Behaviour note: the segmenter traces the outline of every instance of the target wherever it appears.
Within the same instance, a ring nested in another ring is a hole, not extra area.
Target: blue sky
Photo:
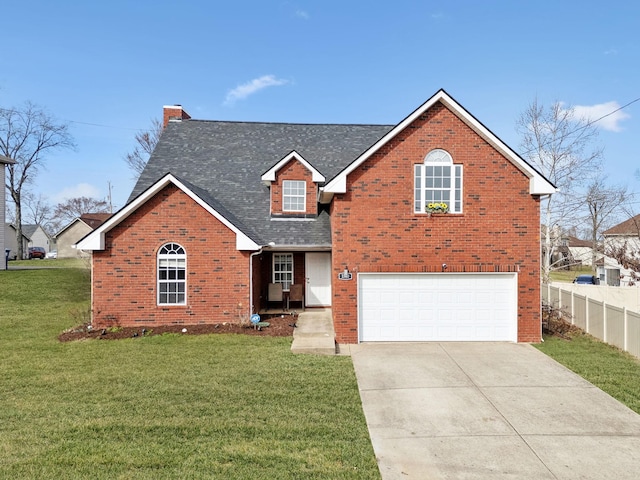
[[[558,100],[596,118],[640,98],[640,44],[638,34],[640,3],[624,1],[417,1],[397,0],[393,2],[240,0],[234,2],[145,0],[97,2],[61,0],[57,2],[27,0],[3,3],[0,66],[0,107],[19,106],[29,100],[70,125],[78,149],[49,156],[30,189],[47,197],[51,203],[82,195],[105,198],[111,183],[115,208],[123,206],[133,186],[133,175],[122,158],[135,147],[134,134],[149,127],[153,118],[161,118],[163,105],[181,104],[194,119],[327,123],[396,124],[442,87],[513,149],[520,151],[515,122],[535,97],[546,105]],[[598,141],[605,151],[605,168],[611,182],[626,184],[633,190],[640,190],[640,181],[635,179],[640,131],[640,101],[601,121]]]

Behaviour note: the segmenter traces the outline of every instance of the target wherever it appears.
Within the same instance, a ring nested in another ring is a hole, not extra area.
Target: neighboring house
[[[568,252],[568,257],[571,265],[578,265],[591,266],[593,258],[593,244],[589,241],[579,239],[569,235],[565,235],[562,239],[561,249]],[[596,260],[602,258],[602,253],[596,251]]]
[[[556,188],[442,89],[397,125],[324,125],[190,120],[180,107],[165,107],[166,127],[126,206],[76,245],[92,252],[92,320],[95,327],[230,322],[266,307],[270,284],[287,292],[293,283],[303,285],[305,307],[331,307],[337,343],[384,341],[540,341],[540,197],[554,193]],[[449,213],[440,213],[444,203]]]
[[[634,278],[639,273],[638,269],[634,269],[640,262],[640,215],[637,215],[622,222],[603,232],[605,252],[611,257],[619,257],[618,253],[623,253],[628,261],[623,262],[624,265],[615,260],[611,259],[603,264],[599,265],[598,272],[601,279],[605,278],[607,283],[615,285],[618,277],[620,277],[619,284],[623,286],[626,285],[639,285],[640,283]]]
[[[607,252],[624,247],[630,255],[634,255],[640,253],[640,214],[633,217],[610,228],[603,233],[605,248]]]
[[[40,225],[31,224],[27,224],[22,226],[23,233],[30,239],[28,247],[43,247],[47,253],[52,249],[52,239]]]
[[[78,241],[91,232],[111,216],[109,213],[90,213],[82,215],[71,222],[57,233],[56,238],[57,258],[69,258],[81,256],[81,251],[75,249],[74,246]]]
[[[17,229],[14,225],[9,223],[5,223],[4,231],[5,239],[5,248],[10,249],[9,258],[16,261],[18,253],[17,233]],[[22,235],[22,239],[23,259],[28,259],[28,250],[30,239],[23,230]]]
[[[5,156],[0,154],[0,225],[5,225],[6,198],[5,199],[6,189],[5,187],[6,183],[6,165],[15,164],[15,161]],[[8,239],[6,237],[5,229],[4,227],[0,229],[0,269],[6,269],[5,254],[5,249],[10,248],[7,243]]]

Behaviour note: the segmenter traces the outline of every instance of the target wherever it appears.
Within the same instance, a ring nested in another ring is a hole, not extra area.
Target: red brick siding
[[[312,180],[312,173],[300,162],[292,159],[288,163],[278,170],[275,181],[271,185],[271,212],[274,215],[289,214],[300,214],[317,215],[317,186]],[[306,210],[303,212],[297,212],[283,211],[282,197],[283,189],[282,185],[284,180],[304,180],[306,183]]]
[[[169,185],[106,235],[105,250],[93,252],[93,274],[92,305],[94,326],[99,328],[114,325],[129,326],[236,322],[240,311],[247,313],[249,309],[249,252],[236,251],[235,234],[175,186]],[[185,248],[187,255],[187,306],[157,306],[157,287],[156,256],[159,248],[167,242],[177,242]]]
[[[447,263],[450,271],[492,271],[518,268],[518,342],[540,342],[539,241],[539,198],[529,195],[529,179],[492,147],[441,104],[437,104],[348,176],[348,192],[335,197],[331,208],[333,249],[332,261],[333,279],[347,265],[352,272],[387,271],[441,271],[441,263]],[[413,213],[414,165],[423,162],[425,155],[434,148],[442,148],[450,153],[455,163],[463,165],[463,214],[429,215]],[[339,343],[354,343],[358,341],[357,322],[357,283],[355,274],[352,281],[333,282],[333,310],[336,338]]]

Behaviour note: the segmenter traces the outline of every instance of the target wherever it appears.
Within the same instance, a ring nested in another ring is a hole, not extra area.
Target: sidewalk
[[[312,309],[299,314],[293,334],[293,340],[291,350],[294,353],[299,353],[329,355],[336,355],[335,337],[331,309]]]

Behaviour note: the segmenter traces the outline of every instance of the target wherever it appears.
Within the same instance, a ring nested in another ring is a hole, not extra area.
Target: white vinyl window
[[[449,153],[440,149],[435,149],[428,153],[424,159],[424,163],[415,165],[414,180],[414,212],[419,213],[425,213],[438,210],[442,204],[446,205],[446,210],[450,213],[462,213],[462,165],[455,165]]]
[[[273,283],[278,283],[282,284],[283,291],[289,291],[290,286],[293,282],[293,254],[289,253],[273,253],[273,265],[272,269],[273,273]]]
[[[186,254],[184,248],[178,244],[174,243],[167,243],[161,247],[157,255],[158,275],[158,305],[182,305],[186,304]]]
[[[306,181],[290,180],[283,180],[283,211],[305,212],[306,208]]]

